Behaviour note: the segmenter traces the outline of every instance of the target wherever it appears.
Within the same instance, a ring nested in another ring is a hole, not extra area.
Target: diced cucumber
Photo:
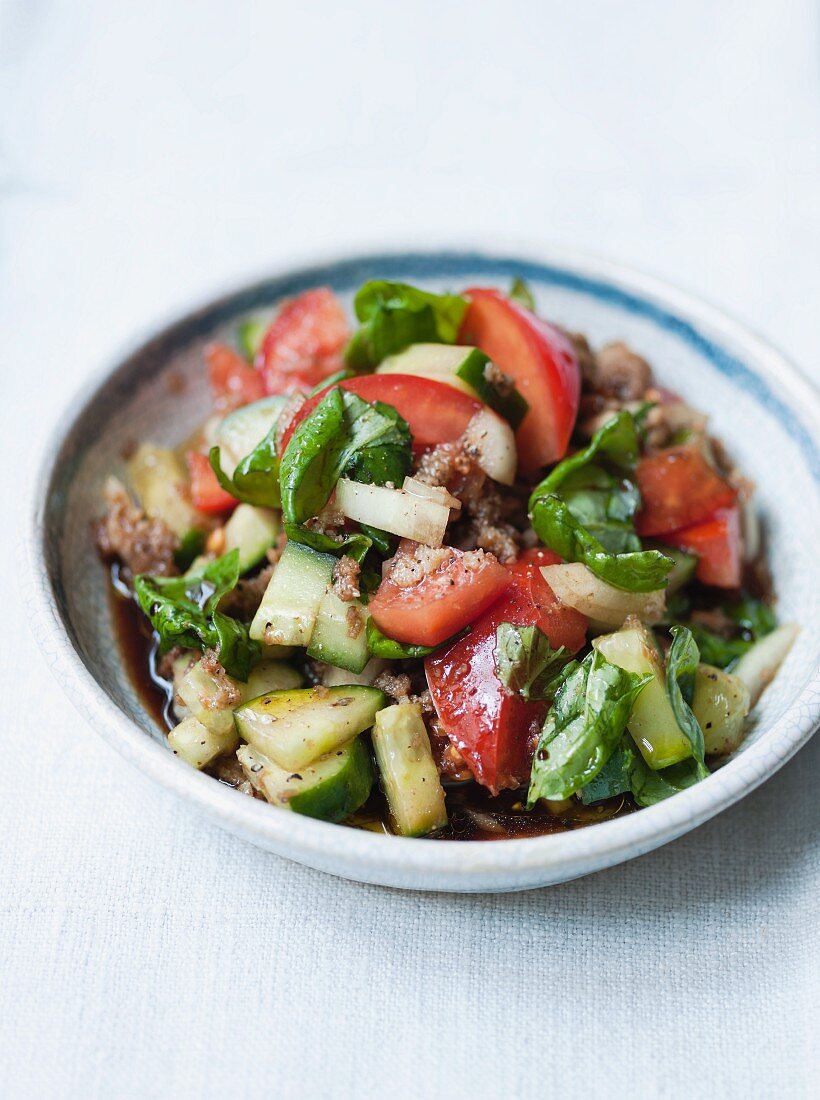
[[[365,628],[368,612],[360,600],[342,601],[332,590],[328,590],[319,606],[316,622],[308,649],[308,656],[353,673],[361,673],[368,662],[369,653]]]
[[[225,553],[238,547],[240,558],[240,570],[244,572],[254,567],[263,559],[267,550],[274,545],[281,531],[281,523],[277,512],[240,502],[224,526],[225,544]]]
[[[270,325],[270,318],[264,319],[257,317],[251,317],[240,323],[237,328],[237,342],[240,353],[252,364],[260,348],[264,337]]]
[[[735,676],[720,669],[700,663],[695,674],[692,710],[704,734],[705,750],[707,754],[725,755],[736,750],[743,739],[745,719],[749,711],[750,701],[749,691],[743,682]]]
[[[243,705],[234,712],[240,735],[254,748],[284,768],[296,770],[341,747],[354,737],[372,726],[376,714],[384,705],[384,694],[375,688],[359,686],[342,686],[328,689],[323,686],[305,689],[278,691],[266,694]]]
[[[322,675],[322,683],[327,687],[353,684],[363,686],[370,686],[387,666],[388,662],[380,658],[370,658],[364,669],[358,674],[333,666],[329,666]]]
[[[223,419],[216,433],[216,443],[220,448],[220,463],[225,473],[232,477],[236,466],[255,449],[276,423],[287,400],[286,397],[275,395],[266,397],[241,407],[228,415]]]
[[[244,701],[252,700],[263,694],[280,690],[288,690],[301,687],[304,682],[304,676],[293,667],[279,660],[260,660],[250,672],[247,683],[238,685]]]
[[[400,836],[420,836],[446,826],[447,822],[444,793],[439,774],[432,756],[429,739],[419,704],[407,702],[388,707],[376,714],[372,735],[372,740],[383,787],[391,814]]]
[[[187,475],[178,457],[172,450],[148,443],[139,446],[127,465],[129,478],[146,515],[162,520],[182,540],[190,539],[189,531],[203,527],[203,517],[193,506],[187,496]]]
[[[219,733],[209,728],[192,716],[188,716],[168,733],[168,741],[175,754],[197,769],[201,769],[223,754],[235,750],[239,742],[235,730]]]
[[[274,761],[246,745],[239,748],[237,757],[246,775],[254,786],[271,804],[308,816],[332,822],[340,821],[361,807],[369,795],[374,779],[374,770],[371,756],[364,739],[360,735],[347,745],[301,768],[298,772],[280,767]]]
[[[181,679],[176,693],[188,710],[191,715],[215,734],[226,736],[235,730],[232,707],[219,704],[218,699],[220,692],[224,691],[224,686],[219,683],[216,678],[203,667],[202,662],[198,661],[185,674]],[[228,677],[231,684],[240,692],[239,685]]]
[[[333,556],[317,552],[291,540],[285,547],[250,627],[251,638],[273,645],[291,645],[306,646],[310,643],[320,605],[331,584],[336,560]]]
[[[733,669],[733,675],[745,684],[750,694],[750,705],[754,706],[762,693],[777,673],[799,634],[799,627],[794,624],[784,624],[759,640],[743,655]]]
[[[633,705],[628,724],[628,729],[646,762],[653,769],[664,768],[691,756],[691,745],[686,735],[677,724],[666,690],[664,672],[649,634],[638,620],[630,617],[620,631],[595,638],[592,644],[609,662],[630,672],[652,678],[639,694]]]

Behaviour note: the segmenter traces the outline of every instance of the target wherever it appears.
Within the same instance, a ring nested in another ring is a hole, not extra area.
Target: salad
[[[526,285],[517,280],[507,291],[481,286],[442,295],[401,283],[369,281],[356,293],[354,326],[331,290],[316,287],[282,303],[272,316],[248,316],[228,343],[204,350],[215,412],[175,450],[144,440],[130,450],[125,480],[109,477],[96,541],[112,572],[114,603],[131,671],[160,705],[169,745],[183,761],[278,809],[404,836],[462,838],[524,836],[570,828],[649,806],[702,780],[741,744],[748,713],[788,652],[797,628],[778,625],[750,485],[709,431],[706,416],[655,382],[649,363],[620,341],[593,351],[586,339],[541,319]]]

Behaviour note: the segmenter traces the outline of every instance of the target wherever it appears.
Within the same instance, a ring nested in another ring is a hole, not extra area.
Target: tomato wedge
[[[464,552],[448,547],[437,549],[402,540],[387,572],[368,605],[373,620],[383,633],[401,642],[429,646],[439,645],[460,631],[491,605],[512,582],[511,574],[490,554],[479,551]]]
[[[736,505],[730,508],[720,509],[707,521],[664,536],[662,541],[697,555],[699,559],[696,569],[696,576],[702,583],[723,588],[737,588],[741,585],[743,561],[743,545],[740,507]]]
[[[693,442],[665,449],[640,459],[636,468],[636,479],[641,494],[642,506],[636,518],[636,530],[640,536],[661,535],[703,522],[708,519],[720,508],[730,507],[736,500],[736,490],[718,474],[707,461],[700,447]]]
[[[267,394],[285,394],[310,390],[324,379],[342,367],[342,351],[349,337],[348,324],[340,302],[329,288],[321,287],[306,291],[283,305],[264,336],[256,361]]]
[[[258,372],[251,366],[234,350],[226,345],[215,343],[206,347],[205,352],[209,380],[215,399],[216,410],[220,412],[227,412],[257,400],[264,396],[265,392],[263,381]]]
[[[395,408],[409,425],[415,447],[421,448],[454,441],[462,435],[473,416],[485,407],[479,400],[444,383],[411,375],[395,374],[372,375],[344,379],[335,384],[370,402],[381,401]],[[281,447],[282,453],[296,428],[316,407],[327,392],[327,388],[305,401],[283,434]]]
[[[439,719],[452,744],[465,759],[477,780],[496,794],[500,789],[518,787],[528,779],[535,742],[548,706],[545,702],[527,702],[505,687],[497,677],[495,662],[496,633],[499,623],[508,622],[523,626],[536,625],[546,633],[554,649],[562,645],[574,653],[585,643],[587,620],[582,614],[561,605],[540,573],[540,566],[560,562],[558,556],[547,550],[526,552],[509,570],[514,580],[504,593],[473,625],[469,635],[424,660],[428,684]]]
[[[186,455],[186,462],[188,467],[191,485],[191,498],[194,505],[200,510],[209,514],[222,513],[231,509],[239,502],[221,487],[206,455],[190,450]]]
[[[571,342],[561,332],[495,289],[473,288],[464,292],[470,301],[457,342],[477,345],[503,371],[513,378],[518,389],[530,407],[516,434],[519,462],[522,469],[532,471],[562,458],[566,452],[579,407],[581,380],[577,356]]]

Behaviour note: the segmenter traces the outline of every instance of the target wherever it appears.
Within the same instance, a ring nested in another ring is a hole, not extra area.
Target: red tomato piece
[[[476,779],[494,793],[503,788],[514,788],[527,781],[537,736],[547,709],[546,702],[527,702],[502,684],[495,672],[496,631],[499,624],[507,621],[521,626],[536,625],[546,633],[554,649],[563,645],[573,654],[585,643],[587,622],[583,615],[560,604],[540,572],[540,567],[562,560],[549,550],[527,551],[510,569],[514,582],[476,623],[466,637],[424,660],[427,682],[443,728],[453,744],[467,762]]]
[[[446,384],[432,379],[400,374],[374,374],[341,380],[336,384],[370,402],[380,401],[395,408],[409,425],[415,447],[419,448],[454,441],[462,435],[473,416],[484,407],[481,401]],[[296,428],[316,407],[325,395],[327,389],[306,400],[283,434],[281,446],[283,452]]]
[[[235,351],[226,345],[214,343],[206,347],[205,354],[210,384],[215,397],[215,408],[221,412],[228,412],[259,399],[264,396],[265,391],[262,379],[258,372]]]
[[[742,580],[743,546],[741,518],[739,505],[730,508],[720,509],[707,521],[664,536],[662,541],[697,555],[699,559],[695,575],[702,583],[723,588],[739,588]]]
[[[642,506],[636,518],[636,530],[640,536],[661,535],[700,523],[708,519],[717,509],[731,506],[736,498],[736,490],[714,470],[696,444],[689,443],[666,449],[640,459],[636,468],[636,480],[641,494]]]
[[[329,288],[320,287],[305,292],[284,304],[270,326],[262,342],[256,361],[267,394],[283,394],[308,391],[343,366],[342,351],[349,337],[348,324],[341,304]]]
[[[471,300],[459,336],[459,343],[475,344],[503,371],[513,378],[518,389],[530,407],[516,434],[519,463],[523,470],[532,471],[562,458],[566,452],[579,407],[581,381],[578,359],[572,344],[564,334],[495,289],[473,288],[464,293]]]
[[[511,583],[511,574],[491,555],[478,551],[464,552],[448,547],[437,549],[402,540],[389,568],[368,606],[373,620],[383,633],[401,642],[429,646],[439,645],[468,625],[492,604]]]
[[[191,450],[185,455],[191,482],[191,498],[194,505],[200,510],[209,514],[223,513],[236,506],[237,500],[220,485],[206,455]]]

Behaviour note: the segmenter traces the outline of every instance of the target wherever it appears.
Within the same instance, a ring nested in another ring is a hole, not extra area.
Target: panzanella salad
[[[215,414],[175,450],[143,440],[127,461],[127,484],[110,478],[97,543],[112,566],[118,613],[135,674],[163,693],[169,745],[182,760],[281,810],[407,836],[483,838],[551,832],[651,805],[700,781],[743,740],[745,718],[789,649],[796,630],[776,624],[748,483],[709,433],[705,416],[654,381],[649,363],[621,342],[593,350],[583,337],[539,318],[526,285],[438,294],[404,284],[373,280],[356,293],[353,326],[329,288],[307,290],[266,317],[249,317],[228,344],[211,345],[204,352]]]

